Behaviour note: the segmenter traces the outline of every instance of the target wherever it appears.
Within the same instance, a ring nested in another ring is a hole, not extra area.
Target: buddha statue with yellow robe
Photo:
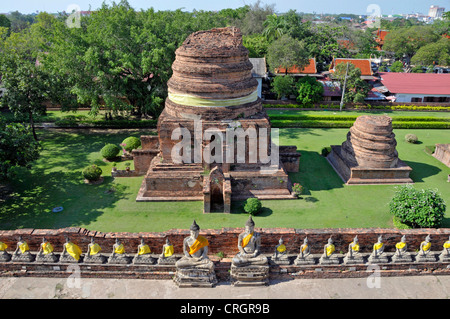
[[[68,237],[66,235],[66,241],[64,245],[63,246],[63,251],[60,257],[59,261],[63,263],[77,263],[81,261],[82,250],[79,246],[70,241]]]
[[[17,244],[16,249],[12,255],[12,261],[23,262],[33,262],[35,259],[35,255],[31,254],[30,249],[26,241],[25,242],[21,236],[20,236],[18,241]]]
[[[185,238],[183,242],[183,250],[184,256],[175,263],[176,269],[176,273],[174,279],[175,283],[180,287],[213,287],[217,282],[214,264],[208,257],[208,249],[209,243],[207,239],[199,234],[200,228],[194,220],[190,228],[190,236]]]
[[[371,255],[369,256],[368,261],[370,263],[388,263],[388,259],[385,253],[384,254],[385,244],[384,246],[382,235],[380,235],[377,242],[373,245],[373,250]]]
[[[91,237],[91,242],[88,246],[87,253],[85,254],[84,261],[86,263],[99,263],[101,264],[106,262],[107,258],[102,254],[99,252],[102,250],[99,244],[95,243],[94,237]]]
[[[174,248],[169,239],[170,238],[166,238],[166,243],[163,245],[161,254],[160,255],[157,262],[160,265],[174,265],[179,258],[177,258],[174,254]]]
[[[6,262],[11,260],[11,253],[10,255],[7,251],[8,246],[7,244],[0,241],[0,262]]]
[[[418,262],[436,262],[436,258],[434,254],[431,250],[431,239],[430,235],[427,235],[424,241],[422,241],[420,245],[418,254],[416,256],[415,261]]]
[[[331,237],[330,237],[327,242],[328,243],[324,245],[324,251],[322,255],[319,260],[320,265],[321,264],[339,264],[339,260],[335,252],[336,250],[334,243]]]
[[[397,249],[392,257],[392,262],[396,263],[407,262],[412,262],[412,258],[411,254],[407,251],[408,246],[406,242],[406,237],[407,236],[403,235],[400,242],[396,243],[395,248]]]
[[[58,261],[58,257],[54,254],[54,248],[52,244],[44,237],[43,239],[36,257],[36,261],[40,262],[49,263],[56,262]]]
[[[143,238],[141,238],[141,241],[138,247],[137,253],[133,259],[133,264],[154,264],[155,262],[155,258],[151,255],[151,251],[150,247],[146,244],[145,243]]]
[[[287,249],[282,238],[279,238],[279,243],[275,248],[273,256],[271,258],[271,262],[276,264],[279,265],[285,265],[290,264],[290,261],[288,257],[287,250]]]
[[[264,266],[268,265],[268,260],[266,256],[260,255],[260,251],[261,239],[260,234],[254,231],[255,224],[251,216],[250,216],[246,223],[245,228],[243,233],[238,236],[238,245],[239,253],[235,255],[232,260],[232,264],[236,267],[242,267],[251,265],[260,266]]]
[[[450,262],[450,237],[449,235],[449,240],[444,243],[443,245],[443,249],[440,255],[439,256],[439,260],[442,262]]]
[[[124,246],[118,238],[116,238],[116,242],[113,246],[112,252],[108,259],[108,263],[113,264],[128,264],[130,261],[129,257],[126,255]]]
[[[357,236],[355,236],[353,240],[348,246],[348,251],[345,257],[344,258],[344,264],[359,264],[364,263],[363,257],[362,256],[360,252],[360,245]]]
[[[299,265],[308,265],[315,264],[315,259],[311,253],[311,250],[309,242],[307,237],[305,237],[303,243],[300,247],[300,250],[298,255],[294,262],[294,264]]]

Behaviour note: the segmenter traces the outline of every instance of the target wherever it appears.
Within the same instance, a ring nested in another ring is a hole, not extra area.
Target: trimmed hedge
[[[118,146],[114,144],[107,144],[101,149],[101,153],[102,157],[108,160],[110,160],[116,158],[119,154],[121,150],[122,149]]]
[[[393,110],[432,111],[450,111],[450,107],[446,106],[434,106],[426,105],[428,106],[406,105],[375,105],[366,104],[362,105],[355,105],[349,107],[345,106],[342,108],[347,109],[351,109],[368,110],[372,109],[383,110]],[[331,109],[341,109],[339,104],[299,105],[301,104],[263,104],[264,108],[294,108],[301,109],[303,108],[308,109],[312,108]]]

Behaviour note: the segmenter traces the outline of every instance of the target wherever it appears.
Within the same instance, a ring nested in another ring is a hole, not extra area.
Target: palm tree
[[[278,16],[274,13],[273,15],[269,15],[263,24],[264,26],[263,35],[270,41],[275,40],[282,36],[286,31],[288,27],[286,21],[283,16]]]

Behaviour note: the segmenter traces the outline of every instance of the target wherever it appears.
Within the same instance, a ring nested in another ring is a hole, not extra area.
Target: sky
[[[349,13],[361,15],[372,15],[376,12],[368,6],[375,3],[379,8],[380,13],[384,15],[408,13],[417,13],[428,14],[429,7],[432,5],[437,5],[441,7],[445,7],[447,11],[450,9],[450,0],[340,0],[262,0],[261,3],[266,4],[275,4],[275,10],[280,13],[288,11],[290,9],[294,9],[298,12],[313,13],[329,13],[334,14],[345,13]],[[73,11],[68,8],[72,5],[78,5],[82,11],[89,10],[90,4],[92,10],[99,8],[104,0],[0,0],[0,13],[5,13],[17,10],[22,13],[32,13],[38,11],[45,11],[51,13],[66,11]],[[137,10],[142,9],[147,9],[152,7],[156,10],[173,10],[182,8],[186,11],[191,11],[194,9],[207,11],[241,7],[247,4],[253,4],[257,0],[229,0],[225,1],[199,0],[128,0],[131,6]],[[112,0],[106,0],[106,3],[112,3]]]

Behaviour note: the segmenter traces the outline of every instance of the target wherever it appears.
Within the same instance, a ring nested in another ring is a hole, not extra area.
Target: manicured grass
[[[380,110],[346,110],[340,111],[335,109],[329,110],[307,110],[285,109],[269,109],[265,108],[266,112],[269,116],[274,115],[309,115],[313,116],[322,115],[338,115],[349,116],[372,115],[386,115],[396,117],[396,116],[405,117],[409,116],[414,117],[429,117],[446,118],[450,118],[450,107],[448,112],[420,111],[402,111]]]
[[[19,169],[17,178],[11,184],[15,192],[11,198],[0,205],[0,229],[82,227],[103,232],[116,231],[142,232],[147,231],[163,231],[173,228],[188,228],[194,218],[202,229],[217,229],[223,227],[243,227],[247,218],[240,203],[233,203],[231,214],[202,214],[202,202],[156,202],[136,203],[135,198],[144,177],[122,178],[112,179],[110,172],[113,164],[101,160],[100,149],[107,143],[121,143],[123,139],[131,135],[138,136],[147,133],[142,131],[124,132],[83,133],[38,131],[44,147],[41,157],[30,171]],[[345,140],[348,129],[280,129],[280,144],[297,146],[302,155],[299,173],[290,174],[292,182],[300,182],[305,188],[305,194],[300,200],[263,201],[263,211],[254,218],[257,227],[284,227],[291,228],[392,227],[392,217],[388,212],[388,204],[395,191],[395,185],[346,186],[325,159],[319,155],[324,146],[340,144]],[[395,130],[400,158],[413,168],[411,176],[417,188],[437,188],[448,205],[450,205],[450,194],[447,179],[450,169],[423,151],[426,145],[448,142],[449,130]],[[84,167],[94,163],[102,167],[105,182],[99,185],[85,185],[81,173]],[[409,144],[403,141],[407,132],[418,135],[420,144]],[[450,227],[450,209],[448,207],[443,227]],[[51,209],[58,206],[64,207],[63,212],[53,213]],[[124,169],[124,162],[119,162],[117,168]]]

